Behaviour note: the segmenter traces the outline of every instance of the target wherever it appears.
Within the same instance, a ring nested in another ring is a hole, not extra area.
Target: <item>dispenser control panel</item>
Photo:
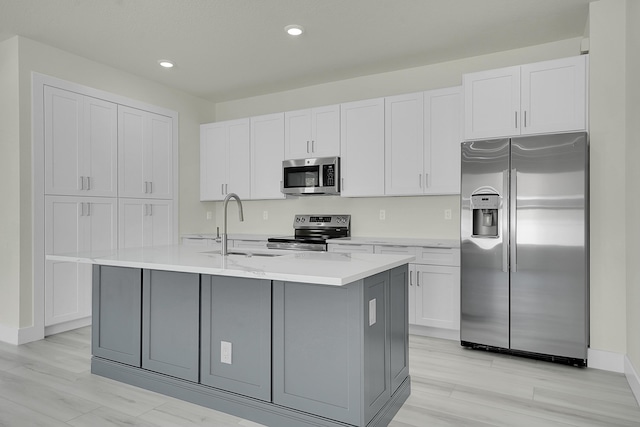
[[[482,195],[472,195],[472,207],[475,209],[498,209],[500,200],[499,195],[495,194],[486,194]]]

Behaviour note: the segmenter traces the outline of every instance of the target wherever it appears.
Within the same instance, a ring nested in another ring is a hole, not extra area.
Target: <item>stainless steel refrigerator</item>
[[[461,342],[463,346],[504,351],[582,366],[586,365],[589,339],[588,166],[588,140],[586,132],[463,142],[461,165]]]

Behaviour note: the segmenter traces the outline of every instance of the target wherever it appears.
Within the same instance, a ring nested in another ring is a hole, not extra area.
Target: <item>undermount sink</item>
[[[250,251],[228,251],[226,255],[237,255],[247,257],[254,257],[252,256],[261,257],[277,257],[285,254],[279,253],[258,252]],[[212,251],[207,251],[202,253],[217,254],[221,254],[221,250],[216,250]]]

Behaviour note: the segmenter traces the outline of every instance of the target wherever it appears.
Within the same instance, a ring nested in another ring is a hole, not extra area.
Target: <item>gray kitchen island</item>
[[[93,263],[92,373],[161,393],[274,427],[323,426],[386,426],[410,394],[410,378],[408,374],[408,264],[413,257],[401,255],[343,254],[321,252],[287,252],[267,251],[226,255],[178,245],[163,247],[127,249],[99,254],[48,255],[51,260]]]

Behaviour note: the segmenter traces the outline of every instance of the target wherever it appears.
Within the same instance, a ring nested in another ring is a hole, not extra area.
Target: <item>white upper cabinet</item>
[[[520,67],[517,66],[463,75],[463,82],[465,97],[465,139],[475,139],[510,136],[519,134],[520,94]]]
[[[462,77],[465,95],[465,139],[470,140],[533,134],[586,130],[587,98],[586,69],[587,65],[587,55],[518,66],[467,74]]]
[[[119,197],[171,199],[173,194],[173,139],[172,118],[133,108],[118,105],[118,135],[119,161],[118,165],[119,181]]]
[[[201,125],[200,146],[200,201],[207,201],[223,200],[230,193],[235,193],[242,199],[250,199],[251,194],[250,189],[251,176],[250,165],[250,118]]]
[[[425,170],[430,170],[430,174],[425,179],[424,194],[460,194],[460,162],[463,119],[463,101],[462,86],[449,88],[430,91],[424,93],[424,113],[425,117],[424,124],[425,128],[424,133],[424,164],[429,166]]]
[[[340,155],[340,105],[331,105],[317,108],[285,112],[285,159],[297,159],[313,157],[328,157]]]
[[[586,77],[587,55],[531,64],[522,66],[521,73],[522,90],[521,95],[522,121],[521,134],[535,134],[553,132],[562,132],[586,129],[587,82]]]
[[[45,194],[116,197],[117,191],[117,106],[113,103],[56,88],[45,86]]]
[[[251,181],[251,199],[284,199],[284,195],[281,191],[280,184],[282,177],[282,162],[284,158],[284,113],[277,113],[250,118],[251,129],[250,133]]]
[[[422,194],[424,190],[425,178],[430,172],[424,163],[424,99],[423,92],[389,97],[385,98],[385,195],[411,195]]]
[[[173,232],[173,201],[167,200],[133,199],[123,198],[119,200],[118,215],[119,224],[118,233],[118,243],[120,248],[140,247],[144,247],[164,245],[169,245],[174,243]]]
[[[340,156],[341,160],[341,197],[363,197],[384,196],[384,182],[385,152],[384,135],[384,98],[373,99],[342,104],[340,108],[341,114]]]

